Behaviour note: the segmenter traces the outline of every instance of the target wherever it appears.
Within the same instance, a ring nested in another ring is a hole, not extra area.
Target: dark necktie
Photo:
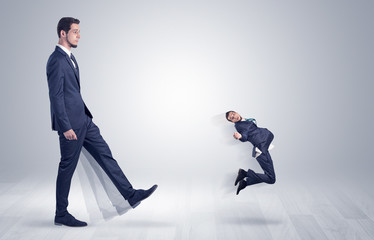
[[[70,55],[71,60],[75,63],[72,65],[75,65],[75,69],[74,67],[75,72],[78,76],[77,80],[79,88],[80,88],[79,77],[78,65],[76,60],[73,54]]]
[[[70,57],[72,61],[73,61],[75,66],[75,69],[76,71],[78,66],[76,60],[73,54],[71,53]]]

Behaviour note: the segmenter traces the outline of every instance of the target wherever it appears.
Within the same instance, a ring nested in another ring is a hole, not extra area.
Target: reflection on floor
[[[253,186],[244,190],[239,196],[234,195],[235,187],[230,188],[206,184],[202,185],[187,182],[176,185],[161,184],[153,196],[145,201],[135,209],[131,210],[125,214],[107,221],[95,222],[90,221],[79,185],[76,179],[73,184],[70,196],[70,204],[69,211],[79,219],[88,221],[89,226],[85,228],[70,228],[53,225],[54,201],[54,178],[41,180],[27,179],[17,182],[0,182],[0,239],[36,239],[40,240],[59,239],[99,240],[126,239],[170,239],[181,240],[188,239],[209,240],[220,239],[224,240],[247,239],[299,240],[318,239],[374,239],[374,197],[363,190],[347,186],[319,186],[296,184],[291,185],[279,183],[272,185],[264,185]]]

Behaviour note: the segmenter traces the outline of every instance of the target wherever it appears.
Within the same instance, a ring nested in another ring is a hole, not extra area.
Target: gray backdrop
[[[256,118],[260,127],[267,127],[275,133],[275,149],[271,152],[275,165],[278,181],[351,181],[361,184],[373,181],[372,141],[373,129],[373,58],[374,54],[373,1],[324,1],[145,1],[18,1],[2,0],[0,4],[0,16],[2,32],[0,40],[1,64],[1,125],[1,181],[10,181],[25,175],[38,177],[56,173],[59,160],[59,149],[57,133],[51,131],[48,90],[45,69],[46,63],[58,40],[56,30],[58,20],[64,16],[72,16],[81,20],[81,38],[78,48],[73,50],[80,67],[82,94],[113,154],[135,187],[153,183],[173,184],[190,179],[221,184],[227,176],[234,176],[239,167],[259,169],[256,162],[250,157],[251,147],[231,138],[235,128],[223,118],[227,110],[236,110],[243,116]]]

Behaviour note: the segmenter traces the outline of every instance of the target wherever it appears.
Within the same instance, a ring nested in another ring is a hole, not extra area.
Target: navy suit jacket
[[[86,106],[82,98],[80,91],[79,69],[77,63],[75,62],[77,69],[74,68],[74,66],[69,57],[60,47],[56,46],[55,51],[50,56],[47,63],[47,75],[49,90],[52,129],[56,131],[65,132],[71,129],[79,129],[83,124],[87,115],[92,119],[92,115]]]
[[[242,136],[239,140],[243,142],[247,142],[248,141],[252,143],[254,147],[253,148],[252,156],[255,157],[255,149],[256,147],[262,151],[263,152],[268,151],[269,146],[273,138],[273,135],[268,129],[264,128],[260,128],[252,121],[240,121],[235,123],[235,127],[236,129]]]

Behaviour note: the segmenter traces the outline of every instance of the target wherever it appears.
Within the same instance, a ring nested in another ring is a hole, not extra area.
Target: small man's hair
[[[232,110],[231,110],[227,112],[226,113],[226,119],[231,122],[228,118],[230,113],[232,112],[236,112]]]

